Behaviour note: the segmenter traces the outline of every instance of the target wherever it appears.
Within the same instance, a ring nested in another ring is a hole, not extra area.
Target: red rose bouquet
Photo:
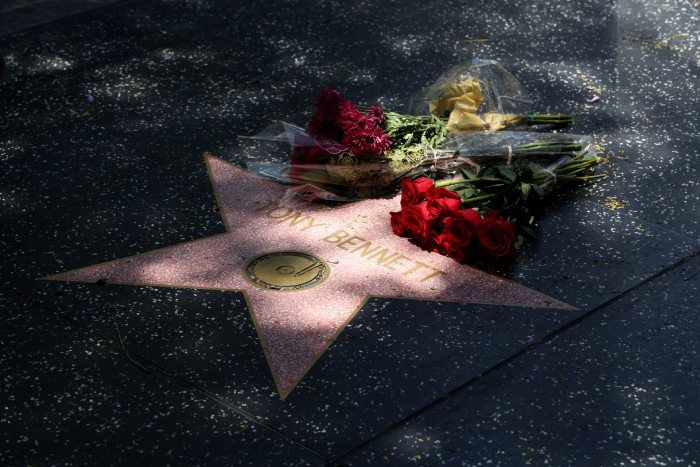
[[[535,216],[557,190],[567,184],[586,182],[606,175],[593,173],[600,160],[595,156],[580,153],[573,157],[565,157],[545,168],[535,164],[503,165],[485,167],[475,173],[461,167],[462,177],[435,182],[427,177],[402,180],[401,211],[390,213],[391,228],[396,235],[408,237],[424,249],[452,257],[456,261],[481,265],[503,267],[511,265],[515,258],[515,251],[525,237],[534,237],[533,224]]]
[[[497,211],[491,210],[481,215],[476,209],[464,208],[460,195],[453,191],[435,186],[432,180],[426,177],[421,177],[414,180],[402,180],[401,211],[390,213],[392,229],[396,235],[407,237],[422,248],[451,257],[459,262],[488,265],[509,266],[515,258],[515,244],[518,236],[514,225],[500,217]]]

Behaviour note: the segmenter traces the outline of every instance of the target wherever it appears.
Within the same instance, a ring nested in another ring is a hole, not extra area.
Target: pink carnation
[[[341,107],[338,116],[338,120],[344,132],[346,132],[352,128],[356,126],[365,118],[363,114],[350,102],[345,102]]]
[[[375,103],[367,112],[367,117],[377,126],[383,126],[386,122],[386,117],[381,108]]]
[[[308,129],[311,134],[343,143],[349,152],[358,156],[375,157],[380,155],[391,147],[392,142],[387,135],[383,133],[382,127],[386,122],[386,117],[380,107],[375,104],[364,114],[360,111],[338,91],[334,89],[324,88],[314,102],[318,110],[308,123]]]
[[[374,125],[368,117],[364,116],[352,127],[347,129],[343,138],[343,143],[351,153],[359,156],[374,157],[381,155],[391,147],[392,142],[379,126]]]

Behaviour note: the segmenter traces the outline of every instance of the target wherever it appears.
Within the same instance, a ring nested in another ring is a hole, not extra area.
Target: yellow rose
[[[431,114],[442,117],[449,113],[447,128],[451,132],[466,131],[500,130],[519,123],[519,117],[514,114],[487,113],[479,116],[477,113],[483,101],[483,95],[481,85],[477,79],[470,77],[458,83],[451,83],[445,86],[439,99],[428,102]]]
[[[458,108],[462,111],[470,110],[475,114],[478,110],[483,100],[483,95],[480,83],[476,78],[471,77],[458,83],[449,83],[443,90],[440,98],[429,102],[430,113],[439,117],[442,117]]]
[[[447,125],[447,129],[452,132],[467,131],[479,131],[490,130],[494,131],[501,130],[510,126],[517,125],[520,121],[520,116],[513,114],[487,113],[482,115],[478,115],[469,111],[456,108],[450,113]]]

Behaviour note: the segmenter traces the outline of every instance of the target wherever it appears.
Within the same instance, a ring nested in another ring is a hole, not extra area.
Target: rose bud
[[[401,183],[402,194],[401,201],[401,205],[404,206],[417,204],[425,200],[426,194],[430,188],[434,188],[433,181],[427,177],[419,177],[414,180],[404,179]]]
[[[458,211],[462,204],[461,199],[447,198],[441,198],[437,199],[432,199],[427,201],[427,208],[431,215],[438,219],[448,215],[454,212]]]
[[[422,245],[426,242],[429,231],[435,219],[429,212],[427,209],[427,202],[421,202],[423,203],[406,206],[403,210],[405,226],[411,237]]]
[[[453,191],[441,187],[439,188],[431,187],[426,194],[426,199],[430,200],[446,198],[460,200],[461,202],[461,198],[459,194]]]
[[[513,225],[507,221],[493,218],[494,217],[486,217],[476,228],[477,235],[480,246],[479,250],[482,262],[508,265],[512,264],[515,258],[515,242],[517,238],[517,234]]]
[[[406,228],[404,216],[403,212],[399,211],[400,212],[390,212],[391,227],[395,235],[400,236],[408,236],[409,233]]]

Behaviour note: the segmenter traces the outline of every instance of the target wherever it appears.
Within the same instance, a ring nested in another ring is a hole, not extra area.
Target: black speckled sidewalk
[[[324,465],[524,465],[694,465],[700,445],[699,371],[700,195],[698,154],[698,38],[700,6],[691,0],[467,1],[297,1],[156,0],[120,2],[91,11],[59,12],[45,25],[6,23],[0,31],[0,51],[7,67],[0,81],[0,197],[2,396],[0,463],[4,465],[100,464]],[[523,82],[541,110],[575,113],[572,133],[592,134],[605,149],[610,177],[551,207],[540,220],[537,240],[524,248],[509,279],[576,306],[577,310],[547,310],[522,307],[371,299],[285,401],[279,398],[242,295],[234,292],[39,281],[43,276],[224,232],[202,156],[205,151],[237,164],[246,162],[237,135],[253,133],[277,118],[302,122],[309,112],[309,103],[322,85],[340,87],[351,99],[378,100],[396,108],[447,67],[472,57],[497,58]]]

